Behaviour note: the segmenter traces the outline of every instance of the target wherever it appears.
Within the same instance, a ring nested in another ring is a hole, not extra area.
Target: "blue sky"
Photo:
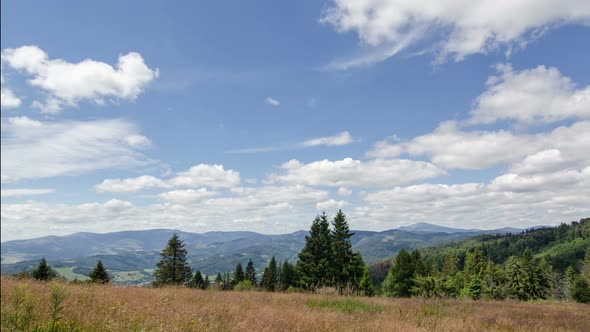
[[[87,231],[103,232],[127,229],[176,228],[189,231],[242,230],[277,233],[306,229],[317,212],[344,209],[355,229],[383,230],[422,221],[450,226],[486,228],[554,224],[586,217],[590,214],[589,120],[590,116],[590,9],[585,1],[548,1],[532,8],[528,1],[484,1],[457,9],[457,2],[434,6],[427,3],[409,4],[394,0],[381,2],[341,0],[284,2],[266,1],[245,4],[236,1],[182,2],[172,6],[167,2],[59,2],[3,1],[1,29],[2,67],[2,240]]]

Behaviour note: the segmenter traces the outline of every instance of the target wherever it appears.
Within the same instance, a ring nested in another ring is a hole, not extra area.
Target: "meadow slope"
[[[326,294],[287,294],[283,293],[206,291],[172,287],[159,289],[115,286],[77,285],[65,283],[49,283],[1,277],[2,329],[8,331],[18,311],[21,322],[26,315],[26,303],[33,303],[30,326],[51,325],[52,317],[51,293],[64,293],[63,310],[53,314],[62,330],[97,331],[433,331],[473,331],[492,330],[515,331],[590,331],[590,306],[584,304],[552,302],[527,303],[506,301],[494,302],[448,299],[402,299],[357,297],[349,298]],[[15,300],[16,293],[24,296],[17,311]]]

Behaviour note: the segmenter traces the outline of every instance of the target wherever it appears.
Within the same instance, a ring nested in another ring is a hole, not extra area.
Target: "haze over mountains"
[[[293,233],[276,235],[268,235],[252,232],[209,232],[200,234],[166,229],[127,231],[100,234],[94,233],[77,233],[66,236],[50,236],[33,239],[8,241],[1,244],[2,273],[10,274],[28,270],[35,266],[41,257],[45,257],[63,275],[71,279],[76,278],[83,279],[100,258],[119,283],[138,283],[150,281],[152,277],[152,270],[159,258],[159,253],[165,246],[172,233],[176,232],[185,243],[189,253],[188,257],[193,268],[208,274],[231,271],[238,262],[246,263],[248,259],[252,259],[258,271],[267,264],[273,254],[279,261],[289,260],[293,261],[297,260],[297,254],[304,245],[307,231],[298,231]],[[461,229],[445,227],[424,223],[379,232],[371,231],[356,231],[352,239],[354,251],[360,251],[364,259],[368,263],[392,256],[402,248],[410,249],[426,247],[464,239],[478,234],[501,233],[515,233],[522,230],[514,228],[504,228],[496,230]]]

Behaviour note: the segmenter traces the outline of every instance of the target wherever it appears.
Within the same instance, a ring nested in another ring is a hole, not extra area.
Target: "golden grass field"
[[[491,330],[514,331],[590,331],[590,305],[554,302],[523,303],[510,301],[494,302],[446,299],[406,299],[351,297],[332,295],[286,293],[205,291],[176,287],[154,289],[148,288],[47,283],[1,277],[1,290],[2,331],[10,331],[17,320],[22,321],[30,327],[37,327],[37,331],[51,330],[52,314],[57,331],[482,331]],[[61,311],[56,312],[51,299],[52,289],[55,297],[65,293]],[[18,303],[19,294],[22,301]]]

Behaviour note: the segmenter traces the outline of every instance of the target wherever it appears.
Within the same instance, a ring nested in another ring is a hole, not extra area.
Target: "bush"
[[[242,280],[235,285],[233,289],[237,291],[247,291],[256,290],[256,286],[252,284],[252,282],[248,280]]]
[[[589,282],[585,279],[581,278],[578,278],[575,282],[571,291],[572,298],[577,302],[584,303],[590,303],[590,286]]]

